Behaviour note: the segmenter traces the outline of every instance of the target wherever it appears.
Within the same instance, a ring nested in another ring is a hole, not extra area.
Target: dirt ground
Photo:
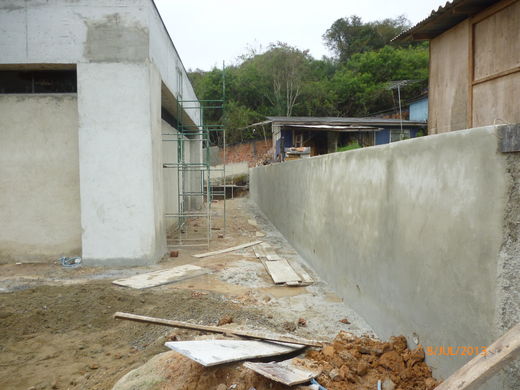
[[[174,336],[181,340],[190,340],[200,333],[112,319],[113,312],[120,311],[214,325],[224,316],[229,316],[234,321],[228,327],[274,332],[316,339],[331,340],[342,329],[357,335],[374,335],[369,326],[305,266],[295,251],[272,226],[258,212],[245,197],[227,202],[227,232],[223,238],[214,237],[209,248],[215,250],[258,239],[267,241],[296,267],[302,267],[317,280],[313,285],[305,287],[276,287],[250,248],[217,256],[198,259],[190,256],[208,249],[181,249],[178,257],[165,259],[157,265],[130,269],[83,267],[69,269],[57,264],[0,264],[0,389],[110,389],[119,378],[167,349],[163,344]],[[136,290],[113,285],[111,280],[188,263],[210,268],[211,273],[181,282],[143,290]],[[297,324],[299,319],[305,319],[305,326]],[[350,324],[339,321],[347,318]]]

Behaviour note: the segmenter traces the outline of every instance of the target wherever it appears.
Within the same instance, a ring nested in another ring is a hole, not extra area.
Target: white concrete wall
[[[164,202],[165,213],[172,214],[178,213],[178,172],[177,168],[163,168]],[[177,139],[177,136],[163,136],[162,148],[163,162],[166,163],[178,163],[178,141],[172,141]],[[177,130],[164,121],[162,121],[162,130],[163,134],[177,134]],[[167,231],[169,232],[176,226],[177,218],[167,217],[165,221]]]
[[[94,2],[87,0],[5,0],[0,3],[0,64],[39,66],[43,64],[77,64],[79,125],[79,162],[81,177],[81,222],[83,230],[82,243],[84,261],[93,264],[140,264],[158,260],[166,251],[166,228],[163,215],[165,209],[162,164],[161,81],[169,88],[172,95],[195,100],[195,95],[183,65],[159,16],[152,0],[102,0]],[[194,123],[200,123],[198,110],[189,110],[188,114]],[[41,124],[46,130],[52,122]],[[194,149],[193,156],[198,159],[200,155]]]
[[[0,263],[7,262],[27,261],[34,262],[56,260],[62,256],[81,256],[80,200],[78,154],[78,124],[77,101],[75,94],[31,95],[0,95]]]
[[[374,147],[316,157],[250,169],[251,196],[268,218],[336,291],[363,316],[382,337],[404,334],[411,343],[415,335],[423,346],[486,346],[507,329],[520,321],[520,281],[520,201],[520,154],[496,152],[500,127],[486,127],[426,137]],[[469,356],[427,356],[436,376],[446,377],[467,361]],[[512,369],[508,383],[496,378],[486,389],[518,389],[520,371]]]
[[[196,96],[181,60],[161,20],[152,0],[101,0],[94,2],[89,0],[3,0],[0,5],[0,64],[23,64],[40,63],[69,64],[88,62],[143,62],[148,59],[156,65],[165,84],[175,96],[182,90],[183,99],[195,100]],[[199,110],[189,110],[188,114],[196,124],[200,124]],[[178,82],[177,69],[182,72],[181,83]]]
[[[78,71],[79,149],[81,180],[81,206],[83,237],[83,256],[86,263],[139,264],[155,261],[156,243],[161,238],[156,236],[153,153],[152,140],[152,103],[149,65],[145,64],[79,64]]]

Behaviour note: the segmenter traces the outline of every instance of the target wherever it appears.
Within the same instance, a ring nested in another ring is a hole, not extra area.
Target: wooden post
[[[518,324],[498,339],[482,353],[471,360],[463,366],[441,384],[434,389],[437,390],[475,390],[511,361],[520,356],[520,324]]]
[[[298,339],[277,335],[272,336],[246,331],[236,330],[220,327],[200,325],[179,321],[144,316],[121,312],[117,312],[113,315],[115,319],[120,319],[153,324],[173,327],[197,330],[228,335],[232,335],[249,338],[278,342],[317,347],[323,347],[323,342]]]

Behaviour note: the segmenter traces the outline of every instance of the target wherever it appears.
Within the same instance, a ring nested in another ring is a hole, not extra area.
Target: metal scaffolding
[[[163,162],[163,168],[176,170],[177,175],[177,212],[164,214],[166,219],[172,219],[176,222],[175,227],[168,235],[168,247],[209,246],[213,231],[224,235],[226,231],[226,147],[225,130],[223,124],[205,124],[203,119],[206,110],[224,110],[224,99],[218,100],[187,100],[177,99],[177,132],[169,133],[163,133],[163,142],[176,142],[177,148],[177,161]],[[219,168],[211,166],[211,153],[210,146],[221,146],[223,151],[223,163]],[[198,111],[199,124],[187,124],[183,117],[187,118],[188,113]],[[222,191],[215,190],[220,182]],[[218,207],[211,207],[218,200]],[[200,158],[196,155],[200,152]]]

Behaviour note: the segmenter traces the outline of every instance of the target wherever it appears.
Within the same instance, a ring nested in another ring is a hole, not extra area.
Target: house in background
[[[3,0],[0,7],[0,262],[49,261],[65,256],[82,256],[86,264],[121,265],[140,265],[157,261],[167,252],[167,231],[174,221],[165,218],[166,212],[175,213],[178,207],[177,171],[163,169],[164,162],[178,162],[176,142],[165,142],[165,136],[182,139],[192,136],[179,134],[176,127],[181,122],[186,126],[198,126],[201,121],[198,108],[187,112],[179,104],[179,99],[192,100],[197,107],[198,101],[179,56],[152,0],[105,0],[99,3],[88,0],[53,0],[41,1]],[[200,162],[202,153],[202,142],[195,142],[183,151],[185,161]],[[200,178],[182,177],[194,188],[201,187]]]
[[[517,105],[520,97],[520,0],[454,0],[435,11],[427,18],[394,39],[399,41],[430,40],[429,110],[428,133],[433,134],[488,125],[520,122],[520,110]]]
[[[426,94],[409,102],[409,120],[413,121],[417,121],[428,122],[428,95]]]
[[[394,119],[372,118],[309,117],[274,117],[267,117],[266,121],[251,125],[251,128],[266,126],[272,127],[273,160],[278,161],[284,160],[286,149],[295,148],[310,148],[304,151],[312,156],[336,152],[339,148],[356,143],[363,147],[378,145],[415,137],[420,133],[425,131],[426,121],[415,121]]]

